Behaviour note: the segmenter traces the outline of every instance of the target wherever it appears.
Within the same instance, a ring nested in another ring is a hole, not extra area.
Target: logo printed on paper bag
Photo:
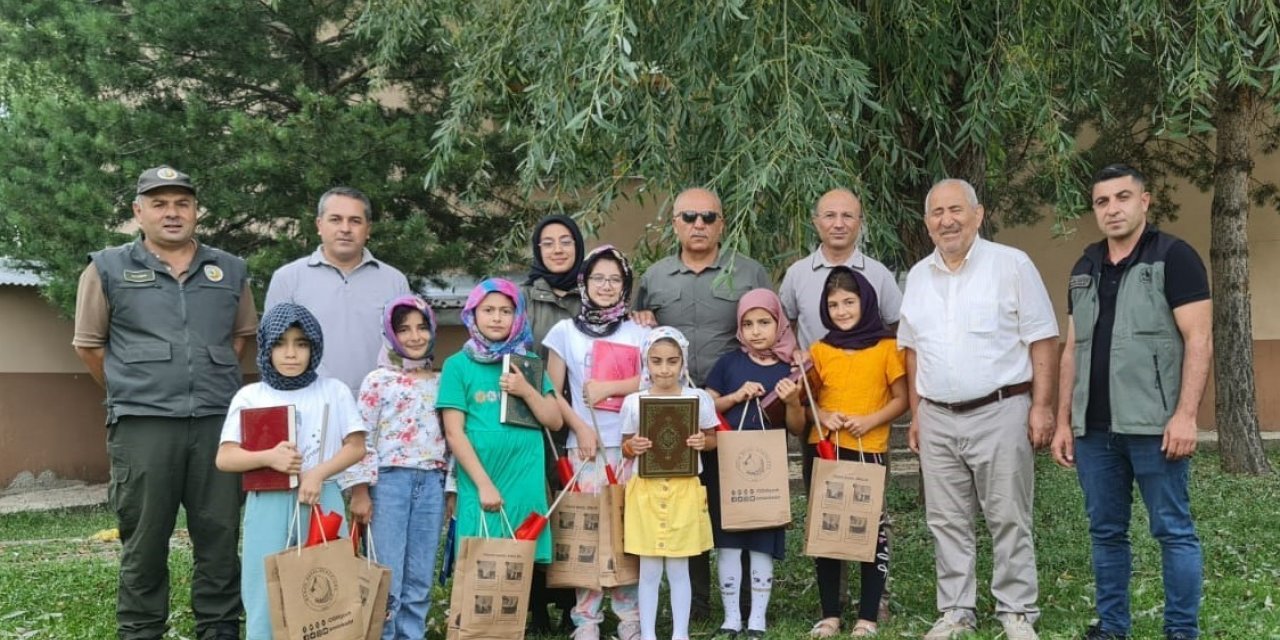
[[[743,450],[738,454],[734,462],[734,466],[740,476],[751,481],[761,481],[771,468],[771,463],[767,455],[759,448],[752,447]]]
[[[302,596],[305,603],[308,607],[316,611],[323,611],[332,606],[336,599],[339,591],[338,581],[332,571],[323,567],[319,567],[310,571],[304,579]]]

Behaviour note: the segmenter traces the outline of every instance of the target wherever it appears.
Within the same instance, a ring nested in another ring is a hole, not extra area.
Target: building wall
[[[37,474],[49,469],[61,477],[105,482],[108,474],[105,443],[103,392],[87,373],[71,347],[72,325],[41,298],[34,287],[1,286],[0,291],[0,313],[5,329],[0,335],[0,488],[6,487],[19,472],[28,471]]]

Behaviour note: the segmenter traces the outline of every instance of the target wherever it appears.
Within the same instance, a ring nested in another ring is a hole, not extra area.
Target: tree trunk
[[[1253,165],[1249,143],[1255,101],[1249,88],[1224,88],[1220,90],[1216,117],[1217,149],[1211,217],[1211,241],[1210,250],[1213,291],[1213,332],[1216,403],[1215,411],[1223,469],[1229,473],[1266,474],[1272,471],[1262,448],[1256,405],[1247,237],[1249,202],[1248,185]]]

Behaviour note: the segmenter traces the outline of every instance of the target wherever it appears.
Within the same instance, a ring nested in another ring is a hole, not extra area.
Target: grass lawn
[[[114,637],[114,604],[118,543],[90,540],[92,533],[113,526],[113,517],[101,508],[44,513],[0,516],[0,638],[95,639]],[[1215,453],[1197,455],[1193,477],[1193,506],[1206,557],[1202,626],[1204,638],[1280,640],[1280,480],[1229,477],[1220,473]],[[1038,465],[1036,524],[1043,617],[1039,625],[1043,639],[1076,638],[1092,618],[1092,587],[1087,530],[1075,474],[1059,469],[1042,455]],[[882,637],[920,637],[935,618],[932,545],[913,495],[891,490],[888,504],[894,519],[892,581],[893,620],[882,626]],[[771,638],[803,638],[819,613],[811,561],[801,555],[801,522],[787,540],[792,553],[777,569],[770,613]],[[1162,593],[1158,546],[1149,538],[1144,510],[1135,508],[1134,524],[1135,575],[1133,585],[1134,638],[1161,638]],[[190,637],[189,586],[191,556],[184,530],[175,536],[170,564],[173,606],[171,638]],[[1001,636],[983,580],[979,582],[981,630],[977,638],[993,639]],[[990,541],[982,541],[978,575],[990,576]],[[441,637],[442,606],[433,609],[431,639]],[[719,620],[694,628],[694,636],[708,637]],[[1280,468],[1280,454],[1272,453],[1271,461]]]

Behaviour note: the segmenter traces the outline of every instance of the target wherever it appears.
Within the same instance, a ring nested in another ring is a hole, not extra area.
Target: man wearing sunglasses
[[[680,251],[653,264],[640,278],[635,299],[635,321],[646,326],[666,325],[679,329],[690,341],[688,369],[694,386],[702,387],[716,360],[725,353],[737,348],[737,303],[743,294],[755,288],[773,288],[769,274],[758,262],[742,254],[721,249],[719,242],[726,223],[720,200],[714,192],[700,188],[689,188],[677,195],[673,208],[672,221]],[[692,603],[691,616],[695,620],[709,617],[710,571],[706,553],[691,560]]]

